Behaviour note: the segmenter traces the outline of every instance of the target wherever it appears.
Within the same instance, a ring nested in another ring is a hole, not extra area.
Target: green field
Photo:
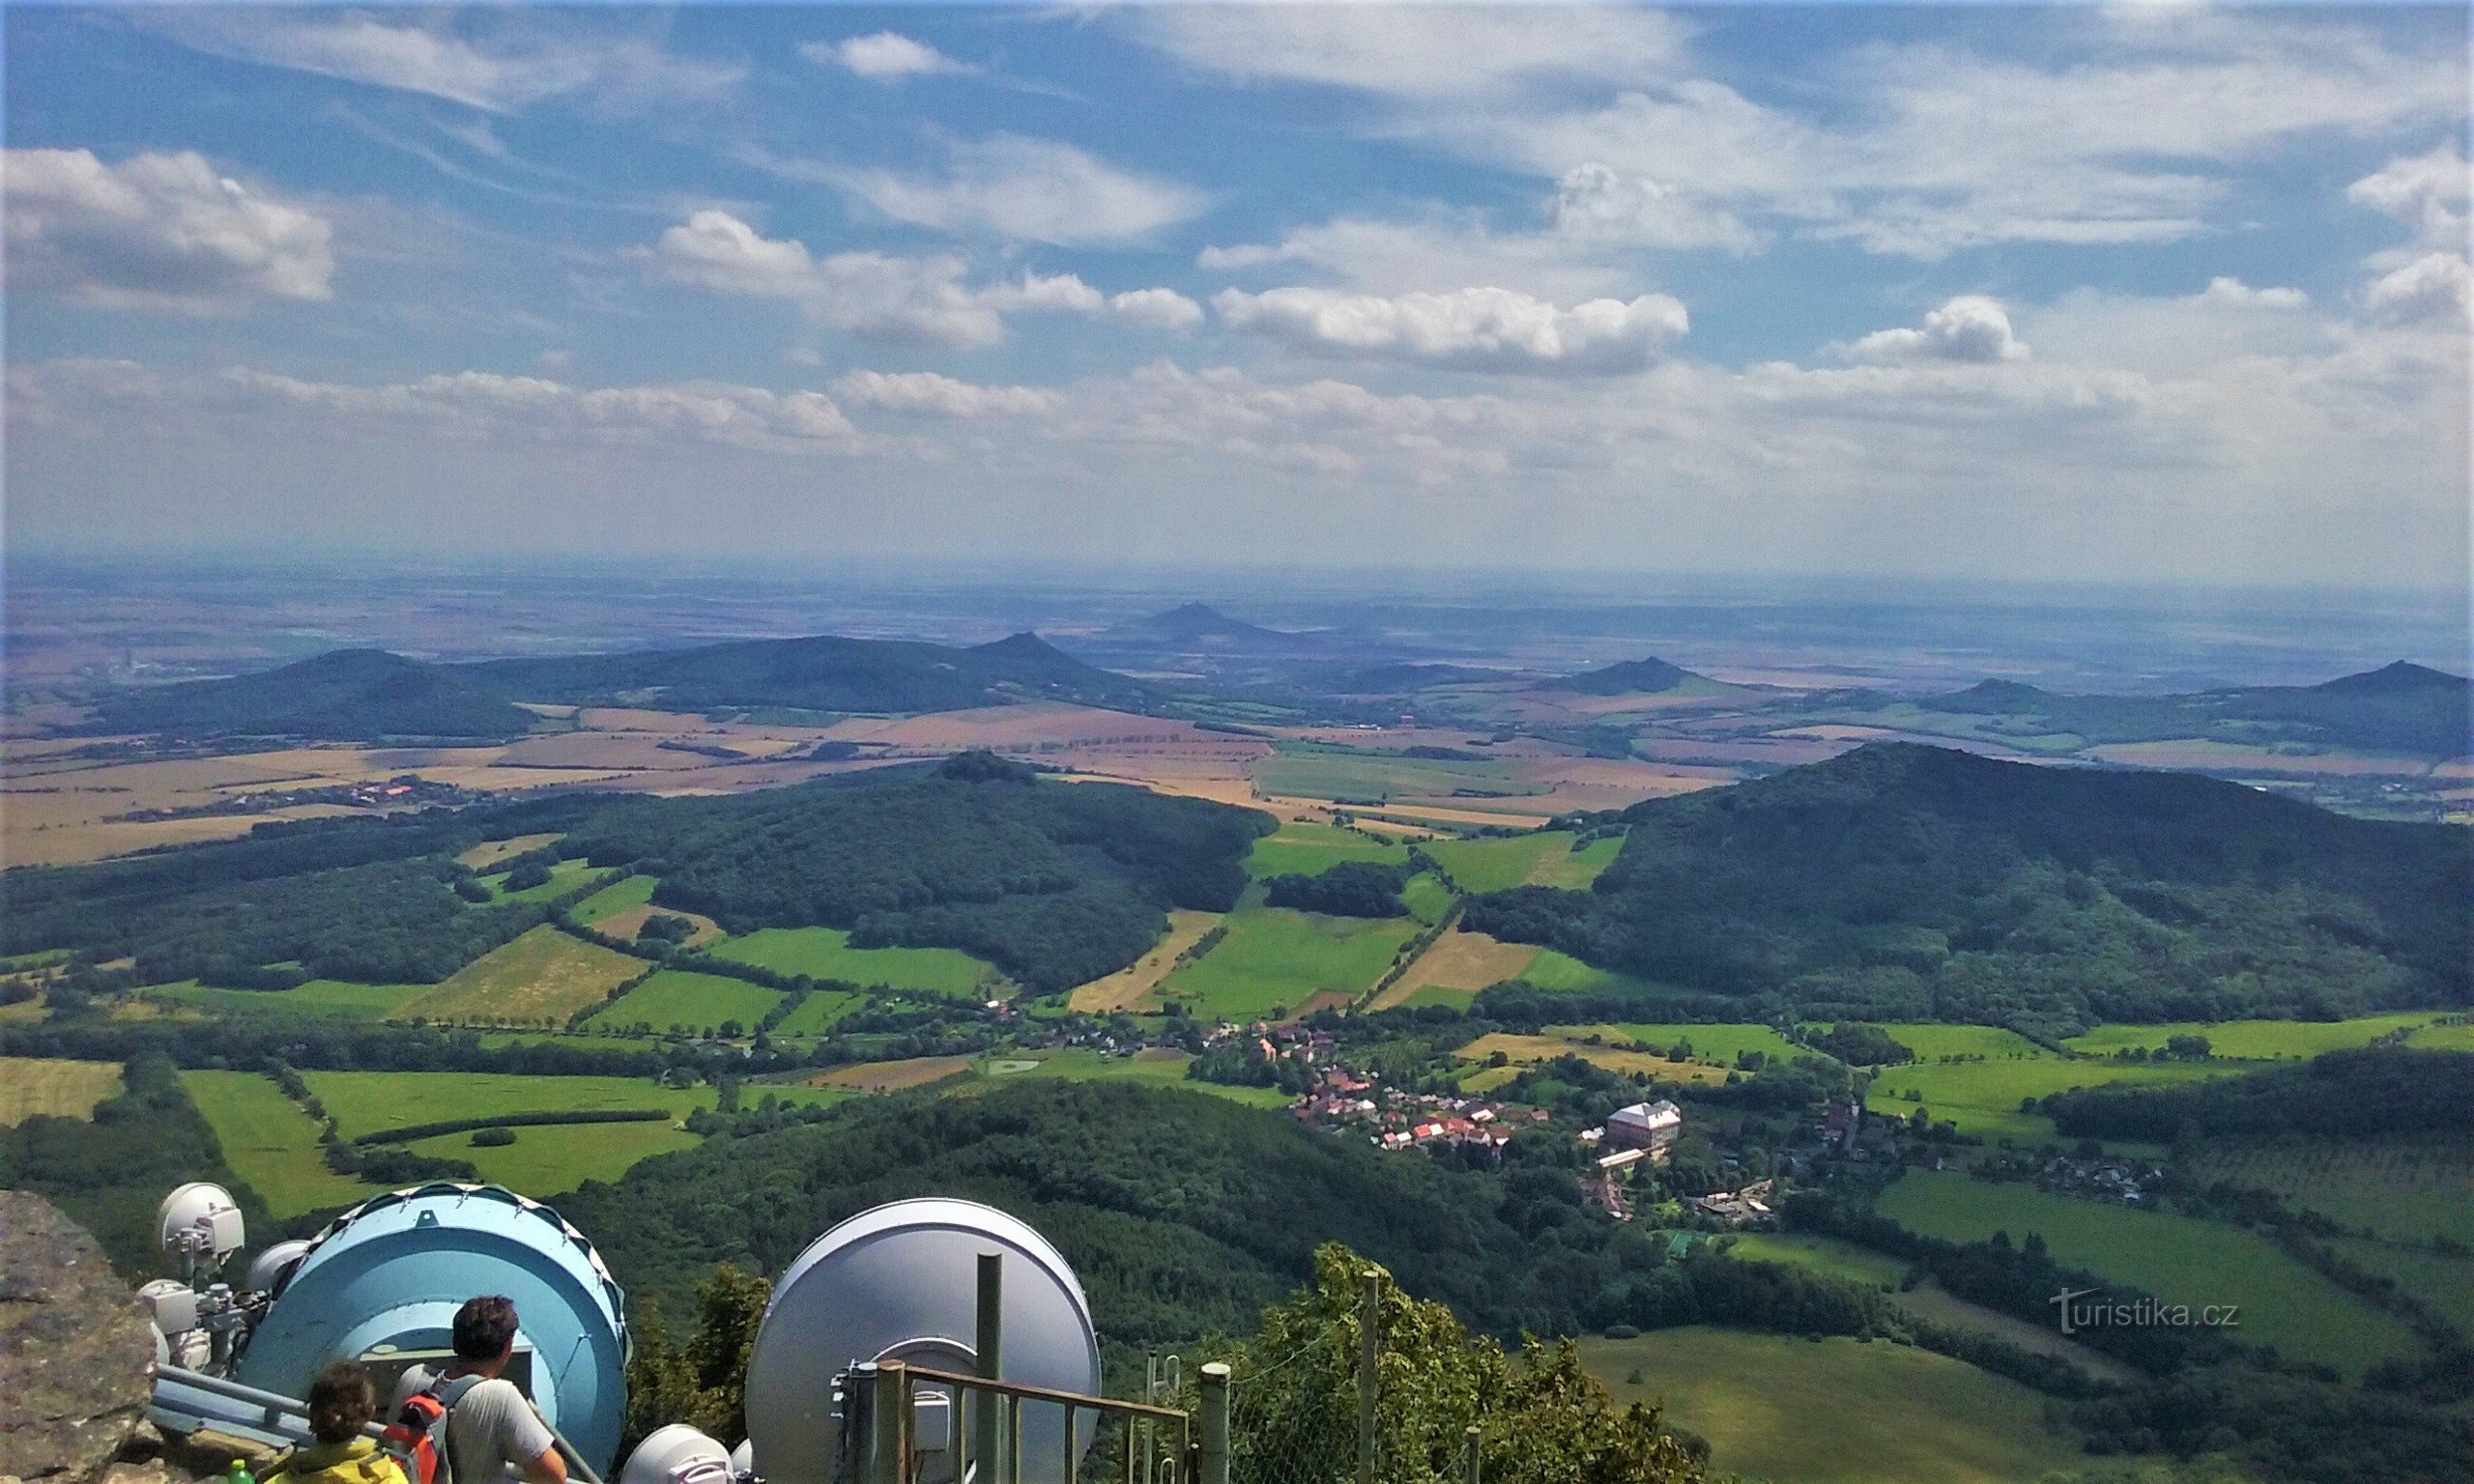
[[[1961,1133],[1991,1140],[2008,1139],[2021,1144],[2052,1143],[2057,1136],[2049,1118],[2020,1111],[2020,1100],[2076,1088],[2121,1084],[2158,1085],[2189,1082],[2241,1071],[2240,1064],[2117,1062],[2061,1058],[2040,1052],[2037,1056],[1972,1062],[1920,1062],[1880,1068],[1865,1097],[1868,1112],[1905,1118],[1921,1106],[1934,1122],[1952,1122]],[[1905,1098],[1910,1089],[1920,1093],[1920,1101]]]
[[[607,1028],[647,1026],[657,1034],[675,1027],[708,1033],[716,1032],[725,1022],[734,1022],[740,1034],[753,1034],[756,1026],[784,998],[781,992],[735,978],[664,968],[590,1017],[585,1024]]]
[[[408,1001],[436,987],[424,985],[366,985],[329,980],[313,980],[287,990],[242,990],[201,985],[189,980],[147,987],[143,994],[230,1015],[280,1015],[370,1021],[386,1018]]]
[[[2322,1022],[2288,1020],[2249,1020],[2210,1023],[2190,1022],[2150,1025],[2105,1025],[2063,1042],[2073,1050],[2107,1057],[2123,1048],[2162,1049],[2172,1035],[2199,1035],[2208,1039],[2211,1056],[2222,1059],[2263,1060],[2315,1057],[2329,1051],[2362,1046],[2383,1036],[2423,1027],[2439,1019],[2441,1012],[2419,1011]]]
[[[1539,989],[1562,991],[1625,991],[1654,992],[1655,986],[1649,982],[1628,975],[1599,969],[1553,949],[1541,949],[1519,977],[1524,982]]]
[[[1263,793],[1286,797],[1377,804],[1399,798],[1497,797],[1528,795],[1546,791],[1543,785],[1522,781],[1518,763],[1489,760],[1458,761],[1413,758],[1306,744],[1282,743],[1278,753],[1258,765],[1255,780]]]
[[[1623,840],[1619,835],[1597,840],[1546,862],[1536,877],[1537,884],[1565,889],[1587,889],[1611,865],[1622,847]]]
[[[1296,822],[1282,824],[1277,831],[1254,841],[1245,866],[1253,880],[1280,874],[1316,874],[1342,861],[1363,861],[1392,864],[1406,862],[1407,846],[1379,841],[1355,831],[1323,824]]]
[[[1906,1265],[1899,1260],[1854,1243],[1817,1235],[1757,1232],[1717,1239],[1725,1255],[1740,1261],[1774,1263],[1800,1268],[1830,1278],[1859,1285],[1887,1289],[1894,1286],[1906,1270]]]
[[[773,1030],[776,1038],[821,1035],[845,1016],[868,1003],[867,997],[861,994],[833,990],[815,990],[808,994]]]
[[[419,1124],[521,1113],[658,1108],[681,1117],[694,1108],[711,1106],[716,1096],[713,1087],[665,1088],[649,1077],[547,1076],[513,1073],[443,1072],[307,1071],[302,1075],[349,1138]]]
[[[1430,926],[1441,921],[1456,899],[1448,886],[1431,872],[1421,872],[1407,883],[1401,895],[1410,914],[1422,924]]]
[[[577,939],[546,924],[530,929],[395,1009],[393,1018],[562,1025],[576,1011],[600,1003],[611,989],[648,969],[647,961]]]
[[[123,1070],[117,1062],[26,1057],[0,1057],[0,1129],[38,1116],[89,1119],[98,1103],[120,1095],[124,1088]]]
[[[401,1146],[417,1154],[470,1161],[483,1180],[539,1198],[570,1191],[588,1181],[616,1182],[630,1166],[647,1157],[694,1147],[700,1139],[670,1122],[647,1122],[517,1127],[513,1144],[497,1147],[475,1147],[470,1132],[435,1136]]]
[[[1548,861],[1568,858],[1572,834],[1559,831],[1506,837],[1427,842],[1421,848],[1437,861],[1464,892],[1475,894],[1502,891],[1523,884]]]
[[[2433,1024],[2408,1037],[2408,1044],[2421,1048],[2474,1051],[2474,1019],[2453,1017],[2449,1022]]]
[[[631,875],[587,897],[572,909],[572,915],[579,924],[590,926],[618,913],[649,904],[652,892],[658,884],[658,878],[646,875]]]
[[[1372,920],[1324,916],[1282,909],[1258,908],[1237,910],[1226,917],[1227,935],[1202,958],[1182,965],[1165,980],[1163,994],[1192,1001],[1202,1015],[1244,1020],[1279,1013],[1297,1014],[1316,993],[1335,991],[1353,998],[1370,988],[1392,963],[1397,949],[1418,931],[1418,924],[1408,919]]]
[[[1270,1108],[1285,1107],[1291,1099],[1278,1089],[1225,1085],[1188,1078],[1185,1070],[1193,1059],[1182,1053],[1154,1048],[1132,1056],[1113,1056],[1081,1047],[998,1056],[982,1060],[975,1070],[988,1078],[1049,1077],[1071,1081],[1121,1080],[1180,1089],[1222,1098],[1251,1106]]]
[[[561,860],[550,868],[548,880],[536,886],[518,892],[508,892],[504,888],[507,872],[498,872],[478,878],[498,902],[541,902],[560,897],[582,886],[598,872],[586,859]]]
[[[1883,1194],[1877,1210],[1923,1236],[1975,1242],[2002,1230],[2015,1241],[2040,1233],[2056,1259],[2195,1310],[2206,1305],[2240,1304],[2239,1340],[2358,1377],[2372,1363],[2420,1353],[2420,1343],[2402,1323],[2312,1270],[2255,1233],[2221,1223],[2044,1192],[2026,1185],[1979,1182],[1958,1172],[1910,1171]]]
[[[2050,1058],[2055,1054],[2012,1031],[1996,1027],[1966,1025],[1899,1023],[1882,1027],[1897,1042],[1908,1047],[1919,1062],[1934,1062],[1945,1057],[1980,1057],[1988,1059]]]
[[[2474,1133],[2450,1137],[2409,1138],[2225,1140],[2205,1145],[2195,1160],[2194,1171],[2202,1181],[2265,1190],[2291,1205],[2325,1215],[2346,1230],[2420,1241],[2442,1236],[2474,1245]]]
[[[256,1071],[187,1070],[178,1073],[183,1087],[214,1131],[229,1167],[258,1194],[278,1220],[315,1211],[355,1204],[377,1191],[354,1178],[334,1174],[326,1164],[319,1145],[320,1126],[291,1100],[272,1079]]]
[[[1681,1042],[1689,1045],[1689,1059],[1709,1061],[1733,1068],[1741,1053],[1758,1051],[1773,1061],[1790,1061],[1798,1056],[1820,1056],[1822,1054],[1798,1045],[1769,1025],[1743,1023],[1625,1023],[1548,1027],[1550,1034],[1582,1037],[1592,1034],[1602,1035],[1610,1043],[1642,1042],[1668,1053]]]
[[[2330,1243],[2341,1258],[2350,1265],[2394,1279],[2402,1291],[2430,1307],[2469,1342],[2474,1342],[2474,1258],[2355,1239],[2342,1239]]]
[[[1813,1340],[1697,1327],[1657,1331],[1627,1340],[1582,1339],[1584,1363],[1624,1402],[1665,1403],[1667,1420],[1710,1441],[1712,1470],[1785,1484],[2020,1484],[2088,1460],[2044,1421],[2044,1398],[2034,1390],[1920,1348],[1837,1337]]]
[[[977,997],[995,973],[989,965],[959,951],[943,948],[851,948],[847,931],[830,928],[765,928],[719,943],[709,950],[714,956],[791,975],[806,975],[814,979],[961,997]]]

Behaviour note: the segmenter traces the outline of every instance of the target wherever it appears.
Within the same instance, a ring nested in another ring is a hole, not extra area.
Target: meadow
[[[615,1182],[641,1159],[696,1146],[700,1138],[667,1121],[633,1123],[525,1127],[512,1129],[514,1143],[492,1147],[475,1146],[473,1131],[437,1135],[400,1146],[416,1154],[470,1161],[483,1180],[539,1198],[570,1191],[588,1181]]]
[[[2385,1036],[2420,1030],[2441,1019],[2441,1013],[2423,1010],[2330,1021],[2249,1020],[2208,1023],[2189,1022],[2149,1025],[2104,1025],[2062,1042],[2072,1050],[2104,1057],[2123,1049],[2138,1048],[2152,1052],[2163,1049],[2171,1036],[2199,1035],[2209,1041],[2209,1056],[2220,1059],[2256,1060],[2306,1059],[2331,1051],[2362,1046]]]
[[[2474,1245],[2474,1132],[2452,1137],[2329,1140],[2305,1138],[2211,1142],[2197,1154],[2193,1170],[2201,1181],[2267,1191],[2292,1206],[2325,1215],[2349,1232],[2369,1231],[2383,1237],[2420,1241],[2442,1236]]]
[[[1374,1009],[1438,1004],[1465,1010],[1480,990],[1521,976],[1539,952],[1533,946],[1501,942],[1485,934],[1464,931],[1455,927],[1440,935],[1413,964],[1371,1004]]]
[[[1089,1013],[1158,1009],[1158,986],[1180,958],[1223,920],[1223,914],[1173,908],[1168,914],[1168,929],[1132,965],[1077,987],[1070,996],[1071,1009]]]
[[[2020,1110],[2021,1100],[2073,1089],[2126,1083],[2156,1085],[2193,1081],[2239,1072],[2239,1064],[2120,1062],[2061,1058],[2036,1048],[2036,1055],[1981,1061],[1919,1062],[1880,1068],[1866,1094],[1866,1108],[1872,1113],[1906,1118],[1921,1107],[1933,1121],[1953,1123],[1962,1134],[2021,1144],[2050,1143],[2057,1137],[2049,1118]],[[1974,1026],[1943,1029],[1982,1030]]]
[[[179,1073],[181,1084],[213,1130],[229,1167],[262,1198],[271,1214],[281,1220],[315,1211],[354,1204],[377,1192],[375,1187],[328,1168],[319,1143],[320,1127],[270,1078],[258,1072],[224,1070],[186,1070]]]
[[[2236,1340],[2274,1349],[2290,1358],[2323,1363],[2352,1378],[2383,1359],[2414,1356],[2422,1347],[2404,1324],[2331,1282],[2253,1232],[2212,1221],[2044,1192],[2023,1184],[1984,1183],[1955,1172],[1913,1170],[1884,1191],[1876,1210],[1914,1232],[1953,1241],[1977,1241],[2003,1231],[2016,1242],[2031,1232],[2041,1235],[2056,1260],[2195,1310],[2206,1305],[2241,1305]]]
[[[711,1107],[716,1095],[712,1087],[666,1088],[650,1077],[560,1076],[473,1072],[395,1072],[312,1070],[302,1075],[334,1119],[344,1138],[352,1138],[422,1124],[532,1112],[663,1109],[679,1118],[696,1107]]]
[[[498,841],[488,841],[456,856],[458,863],[477,871],[484,871],[515,857],[556,842],[561,836],[556,832],[519,836]]]
[[[1418,931],[1416,923],[1405,919],[1374,920],[1330,917],[1272,907],[1234,911],[1226,919],[1227,935],[1200,958],[1180,966],[1164,981],[1163,994],[1193,1003],[1199,1014],[1240,1020],[1301,1013],[1315,996],[1336,994],[1352,999],[1367,990],[1390,966],[1401,946]]]
[[[1618,835],[1593,841],[1576,848],[1569,848],[1560,857],[1552,857],[1542,862],[1531,878],[1535,884],[1564,889],[1586,889],[1613,863],[1623,844],[1623,839]]]
[[[1253,842],[1245,865],[1253,879],[1282,874],[1315,874],[1344,861],[1362,861],[1385,864],[1401,864],[1408,858],[1406,845],[1379,841],[1353,830],[1308,822],[1288,822]]]
[[[1553,949],[1539,949],[1520,975],[1520,980],[1540,990],[1594,992],[1653,992],[1656,987],[1648,981],[1621,973],[1599,969]]]
[[[506,873],[501,872],[480,877],[481,884],[489,889],[497,902],[542,902],[563,896],[584,885],[597,873],[589,862],[580,859],[561,861],[551,867],[547,881],[516,892],[505,889]]]
[[[90,1119],[96,1104],[119,1094],[123,1087],[121,1068],[117,1063],[41,1058],[0,1057],[0,1127],[12,1127],[31,1117],[45,1115],[80,1119]]]
[[[412,999],[437,987],[425,985],[366,985],[329,980],[313,980],[286,990],[243,990],[202,985],[191,980],[146,987],[144,995],[226,1015],[281,1015],[370,1021],[387,1018]]]
[[[1279,1089],[1218,1084],[1190,1078],[1185,1073],[1193,1058],[1180,1052],[1154,1046],[1131,1056],[1116,1056],[1079,1047],[988,1058],[975,1069],[986,1078],[1047,1077],[1070,1081],[1130,1081],[1218,1097],[1254,1107],[1282,1108],[1292,1099]]]
[[[1812,1234],[1750,1232],[1717,1239],[1720,1252],[1739,1261],[1765,1262],[1799,1268],[1835,1280],[1887,1290],[1896,1284],[1907,1269],[1900,1260],[1847,1241]]]
[[[2015,1032],[2000,1027],[1924,1023],[1891,1023],[1882,1027],[1890,1039],[1907,1047],[1918,1062],[1935,1062],[1946,1057],[1977,1057],[1987,1059],[2019,1059],[2051,1058],[2053,1053]]]
[[[1920,1349],[1842,1337],[1807,1339],[1698,1327],[1656,1331],[1627,1340],[1581,1339],[1583,1363],[1624,1402],[1664,1403],[1667,1420],[1710,1441],[1712,1469],[1782,1484],[2011,1484],[2086,1462],[2084,1454],[2045,1423],[2040,1394],[1963,1362]]]
[[[544,923],[476,959],[435,986],[398,1006],[389,1018],[561,1025],[575,1012],[601,1002],[612,989],[646,970],[642,960],[577,939]]]
[[[1618,1044],[1639,1042],[1665,1052],[1682,1045],[1688,1046],[1688,1057],[1733,1067],[1744,1053],[1759,1053],[1772,1061],[1793,1061],[1796,1057],[1822,1055],[1794,1042],[1770,1026],[1749,1023],[1625,1023],[1549,1027],[1549,1033],[1570,1037],[1599,1036]]]
[[[1493,1032],[1469,1042],[1453,1054],[1458,1059],[1482,1065],[1501,1053],[1511,1067],[1520,1067],[1572,1055],[1603,1070],[1674,1081],[1715,1085],[1723,1082],[1728,1072],[1702,1063],[1676,1062],[1661,1056],[1612,1045],[1594,1045],[1553,1035],[1533,1036],[1508,1032]]]
[[[651,895],[659,883],[656,877],[639,874],[627,876],[587,897],[572,909],[571,914],[578,923],[591,927],[616,914],[649,905]]]
[[[1573,836],[1568,832],[1542,832],[1525,835],[1426,842],[1422,848],[1443,868],[1462,891],[1473,894],[1501,891],[1532,881],[1551,863],[1568,859]]]
[[[2393,1279],[2401,1290],[2431,1308],[2470,1343],[2474,1343],[2474,1258],[2358,1239],[2342,1239],[2330,1243],[2340,1258],[2353,1266]]]
[[[739,1034],[750,1034],[783,998],[782,992],[734,978],[664,968],[589,1018],[586,1025],[606,1029],[644,1026],[658,1034],[676,1028],[714,1034],[726,1023],[735,1025]]]
[[[774,1029],[775,1038],[818,1036],[829,1030],[845,1016],[868,1003],[866,995],[845,991],[820,989],[812,991],[791,1010]]]
[[[791,975],[959,997],[977,997],[995,973],[988,964],[956,950],[941,948],[852,948],[844,929],[816,927],[796,928],[767,928],[721,942],[709,950],[713,956]]]

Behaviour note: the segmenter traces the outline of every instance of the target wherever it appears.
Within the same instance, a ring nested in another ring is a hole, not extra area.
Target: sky
[[[2468,583],[2468,52],[2464,8],[2231,8],[2159,0],[2051,8],[1275,5],[366,9],[10,6],[6,25],[7,546],[13,554],[157,556],[187,551],[1318,567],[1815,574],[2004,581],[2408,588],[2462,594]]]

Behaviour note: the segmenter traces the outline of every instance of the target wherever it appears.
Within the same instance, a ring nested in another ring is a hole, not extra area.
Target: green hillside
[[[363,741],[398,736],[503,739],[523,733],[535,719],[500,693],[461,672],[375,649],[337,650],[271,671],[221,679],[195,681],[130,693],[101,705],[98,724],[104,729],[206,737],[244,735]]]

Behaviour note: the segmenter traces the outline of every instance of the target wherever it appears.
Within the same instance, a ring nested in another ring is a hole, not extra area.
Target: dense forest
[[[660,905],[705,913],[734,933],[765,927],[825,926],[849,929],[859,946],[944,946],[982,956],[1036,993],[1067,988],[1133,963],[1165,931],[1165,908],[1226,911],[1244,888],[1243,857],[1273,821],[1258,813],[1116,785],[1043,783],[1030,769],[982,754],[964,754],[924,774],[803,785],[726,798],[637,800],[607,811],[571,833],[561,848],[604,866],[625,863],[663,879],[653,899]]]
[[[2047,1097],[2041,1106],[2063,1135],[2170,1142],[2186,1131],[2206,1135],[2309,1134],[2337,1139],[2403,1132],[2461,1132],[2474,1128],[2474,1053],[2382,1046],[2328,1053],[2305,1063],[2189,1085],[2086,1089]]]
[[[2459,829],[2353,819],[2231,784],[2188,776],[2011,764],[1936,748],[1876,743],[1824,762],[1732,787],[1637,805],[1615,816],[1630,826],[1621,854],[1588,892],[1529,887],[1471,899],[1463,926],[1562,952],[1683,991],[1726,993],[1756,1019],[1781,1010],[1815,1018],[1951,1020],[2013,1024],[2033,1034],[2066,1034],[2090,1023],[2277,1015],[2326,1018],[2387,1006],[2466,1004],[2474,861]]]
[[[285,736],[360,741],[404,736],[501,739],[523,734],[536,720],[503,695],[453,670],[373,649],[337,650],[263,672],[134,691],[101,704],[95,729],[160,733],[186,737]]]
[[[1280,874],[1266,879],[1266,901],[1272,906],[1328,914],[1381,919],[1402,916],[1408,911],[1400,895],[1412,871],[1406,865],[1345,860],[1315,874]]]

